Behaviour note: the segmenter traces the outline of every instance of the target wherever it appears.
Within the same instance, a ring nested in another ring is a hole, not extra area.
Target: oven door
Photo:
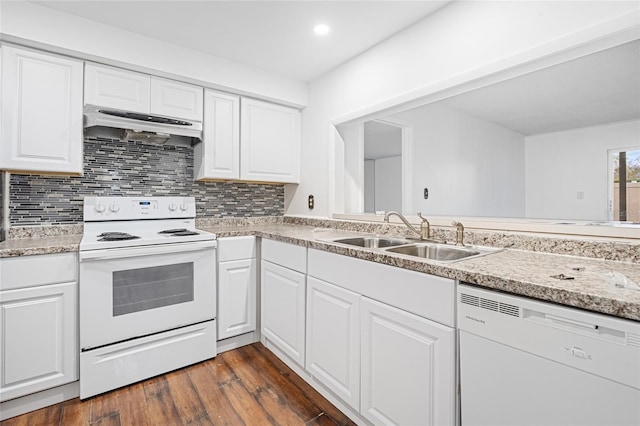
[[[80,251],[80,282],[79,286],[80,314],[80,348],[84,350],[176,328],[216,318],[216,240],[198,242],[169,244],[128,248]]]

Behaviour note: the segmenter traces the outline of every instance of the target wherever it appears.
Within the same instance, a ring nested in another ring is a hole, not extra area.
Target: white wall
[[[364,160],[364,212],[375,213],[375,192],[376,188],[375,181],[375,160]]]
[[[538,1],[527,2],[457,1],[446,6],[423,20],[322,76],[310,82],[308,106],[303,113],[302,182],[298,187],[287,187],[287,214],[306,214],[306,195],[314,194],[319,202],[313,214],[319,216],[330,216],[334,210],[336,181],[330,178],[336,175],[335,164],[335,149],[344,149],[334,139],[335,131],[330,123],[339,117],[384,104],[385,106],[414,98],[416,91],[428,92],[430,87],[451,80],[454,76],[467,75],[478,77],[496,63],[515,57],[513,65],[529,61],[605,35],[607,30],[599,27],[597,31],[577,34],[578,32],[626,14],[640,11],[640,7],[636,1],[619,2],[613,1],[572,2]]]
[[[307,105],[307,83],[215,56],[192,50],[79,17],[30,3],[14,1],[1,1],[0,6],[0,33],[4,39],[54,51],[137,70],[174,78],[240,94],[250,95],[298,107]]]
[[[426,215],[493,216],[500,217],[523,217],[525,210],[525,162],[524,135],[460,112],[433,104],[394,116],[414,124],[413,186],[415,194],[414,203],[416,209]],[[423,190],[426,186],[429,190],[429,199],[423,199]]]
[[[402,156],[380,158],[375,160],[375,210],[380,211],[382,210],[386,212],[393,210],[402,212]]]
[[[525,138],[526,162],[526,217],[531,218],[600,220],[608,220],[608,149],[636,148],[640,147],[640,120],[631,121],[532,136]],[[576,153],[580,155],[581,163],[575,163]],[[578,192],[583,193],[583,199],[578,199]]]
[[[377,211],[383,211],[387,212],[393,210],[402,212],[402,156],[395,156],[393,157],[378,158],[374,160],[364,160],[364,212],[369,213],[374,213]]]

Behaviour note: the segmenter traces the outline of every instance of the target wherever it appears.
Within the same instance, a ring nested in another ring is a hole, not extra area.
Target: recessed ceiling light
[[[327,25],[323,24],[319,24],[314,27],[314,32],[318,35],[325,35],[329,33],[330,29]]]

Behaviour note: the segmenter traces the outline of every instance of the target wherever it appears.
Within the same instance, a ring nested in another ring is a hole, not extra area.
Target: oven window
[[[135,269],[113,272],[113,316],[128,314],[186,302],[194,301],[194,264],[190,263],[185,263]]]

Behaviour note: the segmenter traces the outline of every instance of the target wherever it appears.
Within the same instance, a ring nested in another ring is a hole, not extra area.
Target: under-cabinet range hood
[[[191,139],[192,144],[202,139],[202,123],[200,122],[149,114],[145,114],[89,105],[84,106],[84,122],[85,134],[89,136],[97,136],[162,144],[172,139],[184,140]]]

